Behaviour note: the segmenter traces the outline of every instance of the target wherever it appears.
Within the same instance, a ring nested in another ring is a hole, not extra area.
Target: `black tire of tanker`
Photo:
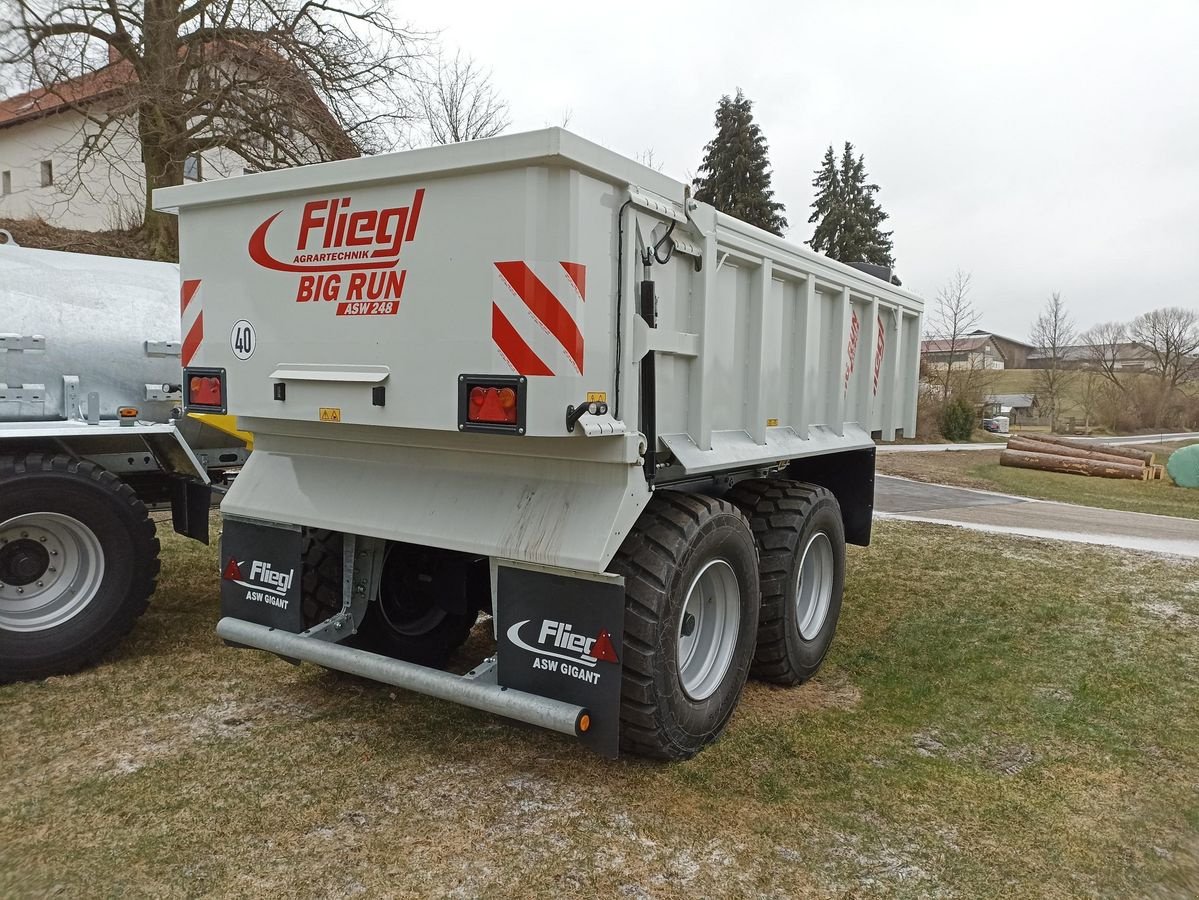
[[[838,502],[829,490],[819,486],[781,479],[751,479],[737,483],[726,496],[748,516],[758,546],[762,604],[756,652],[751,673],[755,678],[781,685],[797,685],[811,678],[820,667],[832,643],[839,618],[845,579],[845,543],[843,521]]]
[[[0,682],[36,679],[69,673],[94,663],[128,634],[149,603],[159,569],[159,543],[145,507],[130,487],[96,464],[60,455],[29,454],[21,457],[0,457]]]
[[[434,609],[414,610],[406,609],[387,584],[382,584],[379,596],[371,601],[356,634],[341,643],[421,665],[440,668],[446,665],[455,651],[466,643],[478,614],[460,615]],[[305,628],[318,624],[342,608],[342,533],[309,528],[306,532],[302,572],[302,605]],[[396,550],[394,546],[388,549],[389,558],[384,565],[384,575],[390,574],[394,567],[390,557]]]
[[[625,577],[626,591],[621,719],[621,748],[630,753],[665,759],[687,759],[718,738],[728,724],[745,684],[754,650],[760,602],[757,573],[757,553],[747,520],[733,504],[705,496],[658,490],[644,510],[608,569]]]

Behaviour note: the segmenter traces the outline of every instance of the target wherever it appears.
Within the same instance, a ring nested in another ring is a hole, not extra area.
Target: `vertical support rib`
[[[707,350],[719,340],[714,334],[716,305],[719,301],[716,295],[717,257],[716,214],[713,208],[700,204],[692,213],[691,219],[703,235],[702,269],[695,279],[697,287],[692,299],[692,321],[700,323],[698,356],[691,360],[689,386],[688,431],[699,450],[711,450],[711,413],[709,401],[712,382],[717,376],[714,355]]]
[[[778,385],[782,373],[780,369],[780,335],[782,319],[781,299],[775,295],[773,280],[773,264],[771,259],[765,257],[755,276],[754,289],[753,321],[751,325],[750,346],[753,351],[747,365],[747,400],[748,432],[756,444],[766,444],[766,418],[772,416],[777,417]]]
[[[884,406],[886,413],[883,436],[884,440],[895,440],[896,434],[902,426],[907,405],[909,401],[908,392],[902,380],[903,374],[902,364],[906,353],[904,341],[904,323],[905,317],[901,308],[892,310],[894,325],[884,355],[884,364],[889,366],[890,371],[886,386],[887,395],[884,399]]]
[[[850,289],[846,287],[841,289],[839,294],[837,324],[834,333],[835,346],[839,348],[839,364],[835,372],[831,373],[832,381],[830,420],[827,424],[831,427],[836,435],[843,436],[846,411],[846,401],[847,389],[844,383],[844,378],[850,362],[849,351],[849,340],[851,324],[852,306]]]
[[[857,423],[868,433],[873,431],[874,393],[873,373],[877,355],[877,330],[879,318],[879,301],[877,297],[872,297],[865,320],[861,325],[855,370],[858,374],[858,390],[855,402]]]
[[[916,435],[919,382],[918,376],[919,366],[919,316],[911,316],[910,327],[905,327],[905,364],[904,383],[907,395],[907,401],[905,405],[904,436],[913,439]]]
[[[798,362],[793,364],[790,376],[793,380],[792,389],[792,408],[790,412],[790,424],[799,438],[808,439],[810,435],[810,425],[815,415],[821,375],[818,370],[820,351],[818,329],[818,297],[814,276],[809,273],[799,294],[801,307],[796,313],[800,326],[800,333],[797,337]]]

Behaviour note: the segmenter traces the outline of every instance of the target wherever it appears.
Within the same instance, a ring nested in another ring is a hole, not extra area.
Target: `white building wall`
[[[141,222],[144,206],[144,181],[140,149],[133,120],[119,130],[109,133],[103,153],[81,164],[79,160],[85,129],[95,130],[80,112],[68,111],[0,129],[0,176],[7,171],[12,192],[0,195],[0,218],[38,218],[56,226],[91,231],[134,227]],[[199,169],[204,180],[243,174],[247,164],[237,155],[223,148],[205,154]],[[53,168],[53,185],[42,186],[42,163],[48,160]]]

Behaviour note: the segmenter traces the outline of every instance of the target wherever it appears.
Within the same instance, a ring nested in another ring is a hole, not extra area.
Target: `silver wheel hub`
[[[826,621],[832,597],[835,568],[835,562],[831,541],[824,532],[816,532],[804,547],[798,571],[796,591],[796,619],[801,637],[809,641],[815,639],[821,631]]]
[[[0,523],[0,627],[9,631],[32,632],[53,628],[71,619],[89,604],[98,592],[104,576],[104,555],[99,540],[91,529],[73,517],[57,513],[39,512],[17,516]]]
[[[730,564],[721,558],[707,563],[696,576],[688,590],[680,618],[677,639],[678,672],[683,690],[690,699],[700,702],[712,695],[724,680],[735,652],[740,624],[740,587],[735,573]]]

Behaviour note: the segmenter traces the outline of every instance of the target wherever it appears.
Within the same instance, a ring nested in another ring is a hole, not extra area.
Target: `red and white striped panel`
[[[547,264],[511,261],[495,263],[492,297],[492,336],[494,345],[515,373],[528,376],[582,375],[584,360],[584,340],[581,327],[586,288],[585,265],[569,262]]]
[[[203,339],[203,313],[202,300],[197,296],[200,283],[199,279],[183,280],[181,287],[181,333],[183,337],[181,356],[183,368],[190,365]]]
[[[881,368],[885,351],[885,331],[882,316],[878,316],[878,323],[875,361],[873,377],[873,392],[877,396]]]

